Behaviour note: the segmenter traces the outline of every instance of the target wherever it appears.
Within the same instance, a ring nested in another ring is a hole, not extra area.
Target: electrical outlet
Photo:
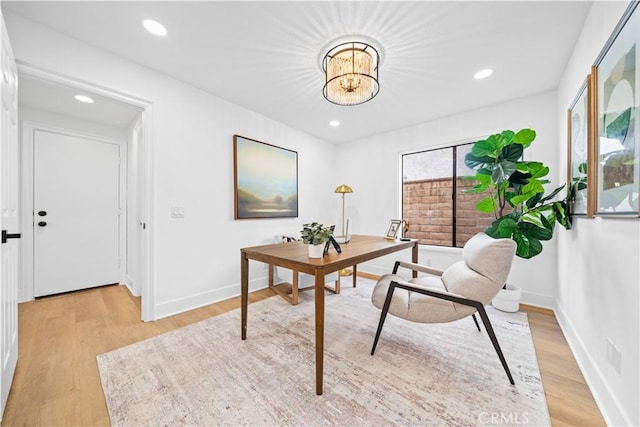
[[[185,216],[185,211],[183,206],[172,206],[171,209],[171,218],[184,218]]]
[[[607,340],[607,349],[606,354],[608,362],[612,365],[618,374],[621,374],[622,357],[622,353],[620,349],[616,346],[609,337]]]

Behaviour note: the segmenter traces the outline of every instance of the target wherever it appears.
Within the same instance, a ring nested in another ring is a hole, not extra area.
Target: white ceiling
[[[515,1],[327,2],[298,1],[228,2],[152,2],[77,2],[22,2],[2,1],[2,8],[203,89],[213,94],[330,142],[344,142],[556,88],[591,5],[591,1]],[[323,76],[319,62],[334,40],[357,39],[374,40],[381,53],[382,63],[379,70],[380,94],[371,101],[358,106],[345,107],[331,104],[322,97]],[[158,20],[168,28],[168,37],[160,38],[147,33],[140,24],[145,17]],[[476,81],[472,76],[477,70],[490,67],[495,73],[486,80]],[[342,123],[338,128],[330,128],[327,123],[335,118]]]
[[[45,81],[28,76],[20,76],[19,85],[19,106],[24,107],[35,108],[40,110],[52,112],[69,116],[92,122],[119,128],[127,128],[139,116],[141,109],[137,107],[119,102],[112,99],[78,90],[65,86]],[[91,104],[82,103],[75,100],[76,95],[88,95],[95,101]]]

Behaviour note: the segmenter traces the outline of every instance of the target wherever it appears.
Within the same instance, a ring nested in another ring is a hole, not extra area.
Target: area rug
[[[314,293],[304,293],[299,304],[294,307],[277,296],[249,305],[247,341],[240,340],[240,310],[234,311],[98,356],[100,374],[112,425],[135,426],[211,425],[302,426],[338,425],[343,426],[426,425],[458,426],[475,425],[551,425],[526,313],[503,313],[488,307],[488,313],[514,378],[515,387],[510,384],[485,331],[478,332],[471,318],[447,324],[417,324],[388,316],[374,357],[370,353],[380,312],[369,302],[374,281],[359,278],[357,288],[343,287],[341,294],[326,296],[325,331],[324,395],[315,395]]]

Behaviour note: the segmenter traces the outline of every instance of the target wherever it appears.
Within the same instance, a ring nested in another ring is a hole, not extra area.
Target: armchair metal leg
[[[485,310],[483,306],[478,308],[479,314],[488,333],[492,343],[496,351],[504,369],[508,377],[511,384],[513,385],[515,384],[509,369],[506,361],[502,352],[496,336],[493,329]]]
[[[376,334],[370,355],[374,355],[375,350],[388,312],[393,295],[396,286],[395,282],[391,282],[389,287],[385,301],[383,307]]]
[[[476,313],[472,314],[472,317],[479,332],[481,331],[479,324],[475,315],[475,314]]]

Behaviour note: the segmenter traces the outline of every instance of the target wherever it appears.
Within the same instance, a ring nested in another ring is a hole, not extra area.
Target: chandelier
[[[372,46],[366,43],[358,42],[341,43],[328,51],[323,60],[323,70],[325,74],[325,84],[323,88],[323,95],[330,102],[340,105],[357,105],[368,101],[375,97],[379,91],[378,75],[379,57],[378,51]]]

